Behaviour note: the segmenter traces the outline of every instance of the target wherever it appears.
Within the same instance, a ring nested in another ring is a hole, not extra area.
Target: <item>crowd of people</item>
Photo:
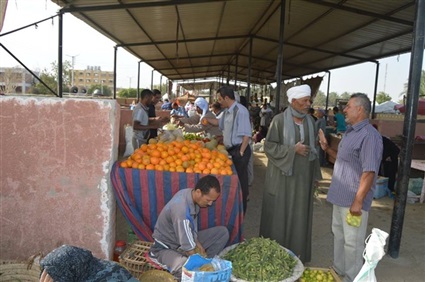
[[[219,137],[232,159],[240,182],[244,215],[247,209],[249,200],[249,189],[253,176],[251,143],[262,141],[268,161],[263,192],[263,197],[259,236],[272,239],[293,252],[304,263],[311,261],[313,209],[314,192],[318,181],[322,178],[320,166],[325,163],[325,154],[332,156],[335,160],[332,179],[327,198],[333,207],[332,220],[332,232],[334,236],[333,269],[347,281],[353,281],[363,265],[363,255],[369,213],[377,177],[382,167],[382,161],[397,157],[398,152],[391,154],[385,153],[385,146],[389,148],[388,143],[370,123],[371,104],[367,95],[360,93],[352,94],[342,114],[337,107],[333,108],[334,120],[326,121],[327,112],[321,109],[311,110],[311,88],[305,84],[290,88],[287,92],[289,106],[275,116],[268,105],[258,106],[247,105],[245,97],[238,95],[231,87],[223,86],[217,90],[217,101],[210,105],[203,97],[189,102],[184,107],[175,102],[165,101],[160,108],[169,110],[176,123],[189,132],[202,132]],[[218,179],[210,174],[199,179],[195,186],[178,191],[161,211],[153,231],[154,242],[148,255],[150,262],[166,269],[178,279],[181,275],[182,267],[190,255],[198,253],[211,258],[218,254],[228,243],[229,233],[225,226],[216,226],[199,231],[196,219],[201,208],[209,208],[220,196],[221,187]],[[133,110],[134,145],[139,146],[157,134],[157,129],[169,121],[169,117],[157,117],[155,109],[162,94],[157,90],[144,89],[140,94],[140,99]],[[342,135],[338,152],[331,148],[325,135],[328,124],[335,126],[335,132]],[[361,218],[360,226],[352,226],[346,220],[347,213]],[[44,276],[55,274],[46,267]],[[252,127],[256,129],[253,135]]]
[[[348,281],[352,281],[362,266],[362,257],[367,221],[373,195],[373,188],[380,170],[383,151],[383,140],[377,130],[369,123],[370,101],[365,94],[353,94],[342,113],[337,106],[332,109],[334,115],[328,115],[324,109],[312,109],[311,90],[308,85],[301,85],[290,88],[287,92],[289,107],[275,115],[267,102],[262,105],[246,105],[245,97],[237,95],[231,87],[224,86],[217,90],[217,101],[210,105],[202,97],[193,102],[199,119],[191,123],[187,116],[179,115],[177,124],[184,127],[189,132],[205,132],[220,136],[222,141],[233,161],[241,184],[244,214],[247,209],[249,198],[249,161],[252,156],[251,142],[264,142],[264,151],[268,159],[263,198],[259,235],[273,239],[292,251],[305,263],[311,260],[311,241],[313,214],[313,201],[315,186],[321,178],[320,166],[326,164],[326,154],[336,158],[334,166],[334,174],[327,200],[333,205],[332,229],[334,236],[334,269]],[[154,255],[159,251],[177,252],[180,258],[198,246],[202,251],[205,247],[194,240],[186,248],[187,232],[175,237],[165,243],[162,235],[157,235],[160,242],[155,244],[152,255],[160,264],[165,264],[174,274],[179,271],[183,262],[179,260],[177,265],[171,265],[166,256]],[[336,153],[328,144],[325,134],[328,126],[333,126],[335,133],[342,135],[340,150]],[[345,220],[347,213],[361,217],[362,222],[360,227],[354,227],[347,224]],[[177,223],[170,219],[168,228],[179,229],[171,226]],[[183,253],[175,248],[185,246]]]

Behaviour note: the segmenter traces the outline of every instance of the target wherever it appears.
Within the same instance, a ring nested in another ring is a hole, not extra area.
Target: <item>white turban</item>
[[[207,112],[209,108],[208,102],[203,98],[197,98],[195,101],[195,105],[201,109],[202,109],[202,116],[200,117],[203,117]]]
[[[311,89],[309,85],[306,84],[302,84],[304,85],[295,86],[287,90],[288,102],[291,103],[292,101],[292,99],[298,99],[309,96],[310,98],[311,94]]]

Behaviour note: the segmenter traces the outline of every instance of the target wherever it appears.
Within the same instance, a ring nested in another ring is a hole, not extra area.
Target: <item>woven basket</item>
[[[128,270],[134,277],[138,277],[144,272],[150,270],[158,270],[155,266],[150,264],[146,259],[146,255],[150,248],[152,244],[151,242],[148,242],[137,240],[128,247],[126,249],[120,256],[119,259],[120,264]]]
[[[39,263],[39,259],[36,259],[36,256],[34,256],[28,260],[30,261],[24,262],[10,261],[0,260],[0,281],[15,282],[19,281],[24,282],[37,282],[39,281],[41,269]]]

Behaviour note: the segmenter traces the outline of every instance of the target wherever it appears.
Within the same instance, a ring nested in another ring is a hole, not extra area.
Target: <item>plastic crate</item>
[[[375,190],[373,196],[373,198],[378,199],[387,196],[389,191],[388,188],[388,178],[386,177],[378,177],[376,184]]]

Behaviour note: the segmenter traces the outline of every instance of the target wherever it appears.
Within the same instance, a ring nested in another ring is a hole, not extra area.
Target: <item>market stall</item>
[[[136,234],[141,240],[148,241],[153,241],[152,234],[158,216],[162,209],[175,193],[182,189],[194,187],[197,181],[204,174],[148,170],[125,168],[120,167],[118,162],[113,165],[111,173],[111,178],[112,184],[118,205],[126,219]],[[230,237],[228,245],[239,243],[242,239],[242,230],[243,212],[241,191],[239,181],[236,173],[229,175],[216,175],[221,185],[221,195],[211,207],[201,209],[198,219],[198,225],[201,230],[218,225],[222,225],[228,228]]]

